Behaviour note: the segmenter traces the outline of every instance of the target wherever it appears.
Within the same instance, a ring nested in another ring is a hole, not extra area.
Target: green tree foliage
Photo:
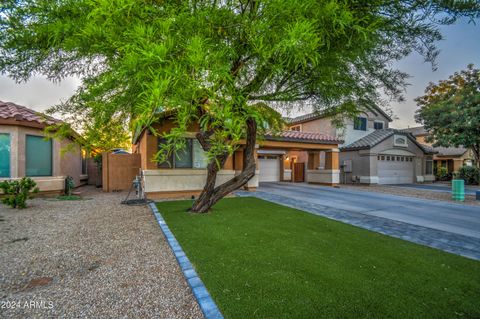
[[[25,177],[20,180],[15,180],[7,181],[0,182],[0,189],[2,192],[2,203],[9,206],[13,208],[17,208],[21,209],[26,208],[26,200],[33,198],[33,194],[38,192],[40,190],[36,186],[36,182],[29,178]]]
[[[454,174],[455,179],[462,179],[464,180],[466,184],[479,184],[480,182],[480,169],[479,167],[467,166],[464,166],[460,167],[459,171]]]
[[[60,80],[66,76],[79,76],[84,83],[68,102],[51,110],[70,115],[70,120],[80,126],[95,139],[95,131],[106,132],[124,127],[134,130],[138,127],[150,127],[162,111],[172,114],[178,126],[165,136],[169,142],[158,154],[160,160],[184,146],[184,135],[191,123],[200,123],[201,134],[196,136],[208,154],[210,161],[204,199],[218,195],[200,210],[206,210],[227,191],[239,186],[254,175],[255,165],[249,157],[241,176],[223,186],[215,187],[211,182],[226,156],[234,151],[240,140],[247,140],[246,150],[268,129],[279,129],[279,113],[267,111],[266,105],[288,111],[307,105],[318,111],[332,111],[351,115],[381,103],[381,91],[391,98],[400,99],[407,75],[391,67],[391,63],[415,51],[423,55],[427,61],[433,62],[437,53],[434,43],[442,38],[437,24],[453,23],[460,16],[478,17],[480,5],[475,1],[374,0],[370,1],[343,0],[186,0],[4,0],[0,6],[0,70],[18,81],[27,80],[32,74],[41,73],[53,80]]]
[[[430,134],[429,139],[433,142],[435,146],[441,146],[450,147],[450,146],[470,148],[473,151],[478,167],[480,158],[480,70],[475,69],[473,65],[469,65],[467,69],[456,73],[450,76],[447,80],[443,80],[436,84],[431,83],[425,91],[425,95],[417,98],[416,101],[419,108],[416,114],[416,118],[417,122],[422,123]]]

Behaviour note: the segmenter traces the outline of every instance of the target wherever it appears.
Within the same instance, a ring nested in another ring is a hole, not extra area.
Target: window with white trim
[[[407,141],[407,137],[403,135],[394,135],[394,146],[399,146],[406,147],[408,146]]]
[[[52,163],[53,159],[52,148],[52,139],[46,139],[42,136],[26,135],[26,138],[25,169],[26,167],[25,174],[28,177],[41,176],[52,176]]]
[[[290,127],[290,130],[293,131],[301,131],[301,125],[298,125]]]
[[[354,130],[358,130],[365,131],[367,130],[367,118],[363,117],[356,117],[354,120]]]
[[[384,122],[382,121],[374,121],[374,128],[375,130],[384,129]]]

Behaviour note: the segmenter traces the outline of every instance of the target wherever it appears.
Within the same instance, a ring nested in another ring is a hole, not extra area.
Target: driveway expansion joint
[[[224,318],[216,304],[209,293],[207,289],[193,267],[193,266],[163,218],[155,203],[150,203],[149,206],[159,225],[175,257],[192,292],[204,315],[205,319],[222,319]]]

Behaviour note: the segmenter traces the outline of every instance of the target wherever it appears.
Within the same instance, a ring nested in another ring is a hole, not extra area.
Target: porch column
[[[307,182],[316,184],[320,184],[333,186],[339,184],[340,179],[339,160],[339,149],[331,149],[325,151],[325,165],[324,169],[319,169],[320,163],[320,155],[317,151],[312,157],[309,153],[309,160],[312,159],[313,162],[311,167],[309,162],[309,169],[307,172]]]
[[[308,159],[307,168],[312,170],[317,169],[320,165],[320,154],[317,150],[317,152],[309,152],[308,155]]]
[[[453,159],[453,170],[454,172],[458,172],[461,167],[463,166],[464,162],[465,161],[461,158],[462,159]]]
[[[328,170],[338,170],[339,168],[339,150],[337,149],[333,149],[325,152],[325,169]]]

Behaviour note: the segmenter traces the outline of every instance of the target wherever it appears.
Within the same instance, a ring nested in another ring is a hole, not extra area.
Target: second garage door
[[[268,156],[258,156],[259,160],[259,182],[273,182],[280,181],[280,162],[278,156]]]
[[[379,184],[406,184],[414,182],[414,157],[404,156],[380,155],[378,161],[378,172]]]

